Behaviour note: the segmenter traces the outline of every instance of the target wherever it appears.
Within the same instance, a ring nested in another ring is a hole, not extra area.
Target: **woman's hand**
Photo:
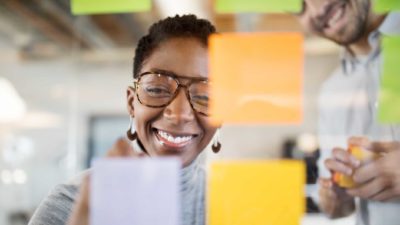
[[[88,175],[83,179],[77,199],[74,207],[69,218],[68,225],[89,225],[89,217],[90,207],[89,200],[90,190],[89,185],[90,187],[90,176]],[[121,137],[107,153],[106,158],[121,157],[142,157],[146,154],[135,153],[133,149],[130,145],[128,141],[122,138]]]

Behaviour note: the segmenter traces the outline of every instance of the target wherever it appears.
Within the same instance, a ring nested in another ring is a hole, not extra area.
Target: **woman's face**
[[[217,128],[210,125],[208,117],[193,110],[187,97],[184,88],[180,88],[178,94],[170,104],[162,108],[151,108],[140,103],[132,88],[128,88],[128,109],[135,122],[136,131],[139,139],[150,156],[179,156],[185,167],[192,162],[210,142]],[[198,40],[191,38],[174,38],[161,43],[144,62],[140,73],[151,71],[165,71],[190,78],[206,78],[208,75],[208,61],[207,50]],[[189,80],[183,79],[178,80],[184,84]]]

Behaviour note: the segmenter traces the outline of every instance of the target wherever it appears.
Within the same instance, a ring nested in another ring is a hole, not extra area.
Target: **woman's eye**
[[[198,103],[196,104],[206,105],[208,104],[209,98],[207,95],[195,95],[191,97],[193,102]]]
[[[146,87],[145,89],[146,93],[147,93],[152,96],[166,97],[171,95],[170,91],[168,89],[161,87]]]

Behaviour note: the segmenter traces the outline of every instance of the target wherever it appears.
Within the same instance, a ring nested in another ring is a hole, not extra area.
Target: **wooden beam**
[[[102,32],[103,32],[109,37],[116,43],[119,45],[125,46],[128,44],[132,43],[134,38],[129,31],[126,30],[126,26],[114,15],[110,14],[103,14],[101,15],[93,15],[92,14],[91,19],[95,25],[96,24]]]
[[[13,0],[11,1],[2,1],[3,4],[8,8],[14,11],[18,15],[25,20],[51,40],[57,43],[60,43],[63,47],[70,48],[72,44],[72,39],[64,34],[61,30],[54,26],[44,18],[38,15],[30,9],[27,5],[23,3],[19,0]]]
[[[89,40],[88,40],[83,37],[78,33],[73,25],[73,19],[68,13],[55,3],[57,1],[51,0],[33,0],[33,4],[34,2],[42,10],[41,14],[48,18],[48,19],[53,25],[57,27],[61,30],[64,30],[65,35],[70,37],[80,44],[80,46],[87,48],[88,47],[93,47]]]

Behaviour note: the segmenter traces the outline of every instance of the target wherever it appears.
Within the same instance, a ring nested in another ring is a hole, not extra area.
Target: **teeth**
[[[340,10],[339,8],[331,18],[328,23],[329,26],[333,26],[341,17],[343,12],[343,8],[340,8]]]
[[[175,139],[171,136],[168,136],[168,141],[173,142],[174,140]]]
[[[171,135],[163,131],[159,131],[158,129],[158,134],[162,137],[170,142],[172,142],[178,144],[180,143],[190,141],[188,140],[192,139],[192,136],[182,136],[174,137]]]

